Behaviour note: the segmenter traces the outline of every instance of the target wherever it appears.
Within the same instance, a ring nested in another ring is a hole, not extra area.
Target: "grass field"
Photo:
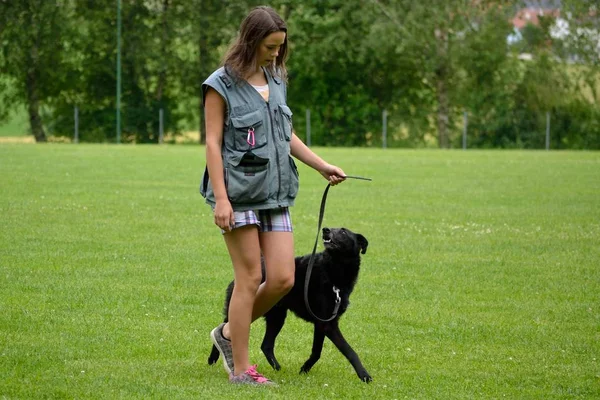
[[[291,315],[277,343],[282,372],[271,371],[259,348],[264,324],[260,320],[252,328],[251,358],[266,375],[280,384],[277,388],[231,387],[221,365],[207,366],[210,330],[220,322],[224,289],[233,275],[223,241],[197,189],[204,165],[204,149],[197,146],[32,145],[0,144],[0,397],[9,399],[74,398],[172,399],[261,398],[290,399],[547,399],[600,398],[600,153],[563,152],[396,150],[318,148],[318,153],[350,174],[374,178],[372,182],[350,181],[331,189],[325,219],[326,226],[345,226],[368,237],[370,243],[351,305],[341,322],[342,330],[374,379],[372,384],[361,383],[344,357],[327,340],[322,358],[307,376],[297,373],[311,351],[312,327]],[[319,203],[326,181],[301,164],[301,191],[293,212],[297,254],[309,253],[315,237]]]
[[[28,139],[29,125],[27,110],[26,106],[11,104],[2,96],[0,96],[0,110],[9,110],[9,114],[7,120],[0,120],[0,144],[9,141]],[[16,84],[10,80],[7,75],[0,75],[0,88],[11,93],[16,89]]]
[[[29,124],[27,115],[26,111],[24,107],[21,107],[12,111],[10,114],[8,119],[0,124],[0,138],[9,137],[17,137],[21,138],[26,137],[29,130]]]

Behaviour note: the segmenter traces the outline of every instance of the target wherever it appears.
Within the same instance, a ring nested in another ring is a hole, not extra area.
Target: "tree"
[[[499,34],[487,34],[481,39],[490,40],[477,46],[485,55],[479,58],[479,62],[496,62],[496,56],[486,57],[485,53],[497,53],[497,49],[505,49],[505,40],[500,35],[507,31],[506,19],[500,19],[498,24],[492,24],[490,16],[505,18],[502,11],[507,7],[503,3],[491,0],[453,0],[442,2],[427,0],[416,2],[405,0],[391,0],[387,2],[372,0],[387,18],[387,23],[391,25],[394,38],[403,42],[401,57],[411,58],[420,66],[417,71],[418,81],[423,82],[418,91],[423,99],[418,107],[428,107],[427,114],[434,114],[439,148],[449,148],[452,142],[451,133],[453,124],[452,115],[456,113],[457,106],[461,106],[461,89],[465,79],[469,80],[469,58],[463,55],[471,51],[469,40],[482,34],[482,24],[486,24],[485,29]],[[469,55],[478,57],[477,53]]]
[[[559,54],[563,60],[570,61],[579,67],[572,70],[579,93],[584,93],[593,104],[600,105],[600,94],[598,89],[600,85],[600,10],[596,1],[584,0],[565,0],[563,15],[567,22],[566,34],[561,41]]]
[[[296,131],[303,137],[304,109],[310,109],[314,145],[378,145],[382,111],[388,109],[391,145],[422,146],[435,141],[443,149],[460,143],[460,114],[468,109],[470,146],[538,146],[540,121],[550,110],[554,127],[569,131],[552,133],[561,145],[581,147],[598,143],[600,62],[598,11],[591,0],[564,0],[561,15],[567,20],[570,34],[557,38],[554,13],[524,33],[525,41],[519,43],[535,56],[532,62],[520,62],[507,44],[516,3],[493,0],[451,0],[444,2],[429,0],[372,0],[358,3],[341,0],[274,0],[270,3],[287,20],[290,47],[288,100],[293,111]],[[82,141],[113,141],[116,133],[116,5],[114,0],[0,0],[0,85],[14,86],[0,88],[3,104],[26,104],[32,132],[38,141],[46,141],[46,134],[71,136],[74,106],[79,108]],[[174,133],[199,125],[200,141],[205,141],[201,83],[215,70],[248,10],[261,2],[253,0],[188,0],[122,0],[122,109],[124,140],[146,143],[157,142],[159,108],[165,110],[165,130]],[[0,118],[5,117],[8,110],[0,110]]]
[[[600,39],[598,19],[590,2],[583,0],[562,1],[563,6],[560,12],[546,12],[544,16],[539,17],[539,24],[525,26],[522,43],[516,43],[517,48],[524,49],[532,55],[532,60],[523,63],[521,78],[513,96],[515,104],[515,114],[521,116],[513,122],[517,132],[517,141],[524,147],[540,148],[544,146],[542,133],[546,127],[546,114],[551,113],[551,148],[562,148],[597,147],[600,140],[598,101],[596,90],[599,80],[598,70],[600,50]]]
[[[190,0],[182,3],[178,6],[178,38],[180,39],[176,53],[180,61],[176,67],[178,74],[180,93],[179,99],[186,104],[194,104],[194,107],[189,107],[186,113],[186,119],[197,121],[200,139],[200,143],[205,143],[204,111],[202,101],[202,83],[220,64],[221,59],[228,45],[234,38],[240,23],[250,7],[257,2],[210,0]]]
[[[370,2],[363,7],[357,7],[354,3],[338,0],[295,3],[293,9],[288,9],[289,40],[291,45],[289,99],[295,113],[294,118],[296,128],[301,131],[304,121],[303,110],[311,109],[311,124],[316,134],[313,143],[324,145],[365,145],[372,141],[373,133],[381,130],[381,113],[383,109],[393,107],[393,99],[398,98],[400,82],[409,81],[414,69],[409,59],[397,57],[398,45],[394,40],[381,40],[390,32],[384,31],[378,21],[379,16]]]
[[[178,22],[178,6],[171,0],[130,0],[122,3],[121,67],[122,81],[121,109],[123,140],[144,143],[158,142],[159,122],[159,109],[164,111],[164,129],[168,132],[178,132],[177,122],[181,119],[177,105],[181,80],[177,73],[181,61],[176,50]],[[71,61],[71,66],[76,72],[72,77],[79,83],[66,94],[54,99],[52,117],[54,135],[68,135],[72,121],[70,117],[74,106],[79,106],[82,125],[82,139],[92,141],[116,140],[116,104],[117,10],[116,4],[113,0],[77,1],[73,18],[77,23],[78,29],[74,46],[76,55]]]
[[[469,147],[503,147],[516,145],[516,135],[514,112],[515,105],[514,94],[523,79],[524,72],[516,53],[510,50],[506,39],[512,30],[509,20],[512,9],[500,6],[491,6],[471,21],[472,28],[466,32],[463,45],[455,63],[460,66],[461,77],[457,90],[456,102],[468,112]],[[463,138],[457,136],[454,141],[459,147]]]
[[[46,142],[47,138],[42,117],[42,109],[52,98],[57,96],[69,85],[67,70],[60,67],[66,64],[69,57],[68,39],[74,27],[70,24],[73,8],[71,2],[56,2],[41,0],[22,0],[20,1],[2,1],[0,16],[0,69],[3,75],[9,77],[15,85],[10,98],[3,101],[12,100],[26,105],[31,132],[37,142]]]

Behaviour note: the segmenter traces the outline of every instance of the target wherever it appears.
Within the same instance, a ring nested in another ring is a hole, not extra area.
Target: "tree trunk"
[[[36,5],[31,2],[27,2],[27,13],[31,29],[32,36],[34,40],[26,54],[27,61],[25,75],[26,96],[29,118],[31,134],[33,134],[36,142],[47,142],[47,137],[45,133],[40,114],[40,100],[38,74],[39,62],[40,24],[38,20],[38,13],[34,11]]]
[[[46,136],[39,111],[39,98],[37,86],[37,72],[34,66],[31,66],[27,72],[26,83],[28,110],[31,133],[34,135],[36,142],[47,142],[47,136]],[[37,48],[31,50],[34,61],[37,59]]]
[[[448,65],[448,31],[441,29],[436,29],[435,34],[437,41],[437,51],[438,65],[435,72],[436,78],[436,92],[438,105],[437,114],[437,123],[439,148],[449,148],[449,102],[447,81],[449,76]]]

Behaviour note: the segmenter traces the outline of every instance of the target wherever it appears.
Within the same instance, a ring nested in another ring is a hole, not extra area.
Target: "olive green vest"
[[[290,154],[290,143],[292,136],[292,112],[286,104],[287,89],[284,81],[265,72],[269,87],[269,100],[267,104],[257,90],[244,80],[237,82],[222,67],[213,73],[202,85],[204,98],[209,87],[215,90],[224,98],[227,109],[223,129],[222,155],[225,181],[228,196],[234,210],[266,209],[292,206],[298,191],[298,171],[294,161]],[[207,203],[214,207],[215,199],[207,168],[205,170],[200,190]]]

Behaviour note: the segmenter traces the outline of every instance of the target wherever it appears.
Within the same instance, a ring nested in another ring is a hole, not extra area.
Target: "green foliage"
[[[369,76],[364,71],[373,70],[372,64],[379,59],[376,50],[364,38],[369,36],[373,27],[373,15],[370,7],[358,8],[350,2],[340,1],[327,1],[327,7],[322,4],[312,8],[307,5],[294,9],[290,15],[290,40],[294,44],[290,61],[290,80],[289,97],[292,107],[299,110],[311,109],[311,125],[318,134],[313,136],[313,143],[324,145],[344,145],[348,146],[365,144],[367,133],[379,128],[380,115],[384,99],[376,95],[384,82],[380,74]],[[304,122],[303,113],[297,113],[299,118],[295,117],[297,130],[303,130]]]
[[[14,99],[15,94],[14,92],[15,84],[13,80],[4,75],[5,76],[0,75],[0,122],[0,133],[0,137],[5,136],[10,136],[15,137],[20,136],[24,136],[29,132],[28,125],[28,121],[26,109],[19,102]]]
[[[6,118],[12,105],[18,103],[27,105],[32,133],[38,141],[46,141],[46,136],[40,116],[43,105],[69,88],[71,84],[67,78],[70,69],[68,37],[73,33],[73,26],[65,21],[69,21],[72,16],[68,9],[59,6],[53,2],[38,0],[25,0],[16,2],[3,2],[0,11],[0,70],[4,78],[0,87],[0,102],[10,106],[0,113],[0,119]],[[8,82],[13,82],[16,86],[7,90],[3,86]]]
[[[388,146],[393,147],[460,146],[463,111],[469,112],[469,145],[476,147],[515,147],[538,148],[546,112],[551,112],[557,127],[572,127],[574,131],[558,132],[560,147],[598,144],[594,109],[600,108],[600,64],[594,31],[598,25],[597,13],[589,13],[590,2],[582,0],[564,0],[562,16],[569,24],[570,35],[559,37],[552,34],[554,16],[540,17],[540,26],[528,25],[522,32],[523,40],[509,46],[507,41],[516,7],[511,2],[454,0],[448,1],[371,0],[364,2],[333,0],[276,0],[271,3],[289,23],[290,57],[289,103],[294,111],[295,128],[300,137],[306,137],[305,111],[310,110],[313,145],[381,146],[382,112],[388,110]],[[54,136],[72,136],[74,108],[79,107],[81,141],[114,141],[116,133],[116,5],[114,0],[85,1],[81,0],[50,1],[26,0],[19,2],[2,1],[0,12],[0,105],[26,105],[34,135],[44,138],[44,129]],[[236,33],[241,19],[258,1],[189,0],[181,3],[170,0],[135,0],[122,2],[122,85],[121,108],[123,140],[149,144],[158,141],[159,109],[164,109],[164,129],[171,134],[204,127],[200,84],[220,63],[220,59]],[[531,53],[532,61],[520,61],[517,56],[524,51]],[[0,107],[0,120],[8,118],[9,107]]]
[[[560,109],[554,109],[551,115],[551,128],[552,148],[569,149],[600,149],[600,109],[590,106],[589,102],[579,99],[574,99]]]
[[[514,118],[510,118],[511,112],[514,108],[514,94],[524,72],[515,54],[511,52],[506,44],[506,38],[510,32],[511,27],[507,21],[507,16],[504,9],[493,10],[480,17],[476,28],[469,31],[464,40],[464,44],[456,62],[464,68],[456,96],[458,103],[463,105],[464,110],[468,112],[469,147],[495,147],[502,146],[506,143],[512,143],[515,147],[514,134]],[[456,135],[454,139],[455,147],[461,147],[462,135]],[[498,43],[502,45],[490,46],[490,43]]]
[[[597,152],[441,151],[319,148],[317,153],[350,173],[374,178],[372,182],[349,181],[330,189],[324,225],[345,226],[365,235],[370,240],[349,310],[340,321],[342,330],[375,380],[369,385],[361,383],[344,357],[327,340],[320,360],[308,375],[297,374],[311,349],[312,327],[290,314],[276,345],[283,369],[272,372],[259,349],[265,324],[258,320],[251,332],[250,357],[266,375],[281,384],[275,389],[230,386],[221,365],[207,366],[210,330],[220,322],[224,290],[233,274],[225,246],[209,208],[198,193],[205,152],[195,146],[0,145],[0,214],[3,218],[0,233],[0,393],[7,398],[154,398],[177,399],[221,398],[276,399],[502,399],[599,399],[598,381],[600,305],[600,223],[600,156]],[[318,173],[300,164],[301,190],[293,211],[296,254],[307,254],[313,246],[320,199],[326,183]]]
[[[125,139],[143,143],[158,141],[159,123],[159,109],[164,109],[164,126],[166,131],[178,132],[175,123],[180,117],[174,101],[176,85],[168,84],[170,69],[180,61],[175,57],[173,44],[176,34],[174,12],[168,1],[157,2],[150,6],[141,1],[123,2],[122,12],[122,62],[121,66],[122,82],[122,128]],[[84,40],[77,52],[80,86],[75,87],[68,96],[57,99],[51,117],[56,135],[71,135],[73,107],[78,105],[81,124],[86,128],[81,135],[83,141],[114,140],[116,135],[115,123],[116,115],[115,93],[116,89],[116,50],[117,36],[114,19],[117,14],[114,1],[103,0],[89,4],[81,4],[74,10]]]

